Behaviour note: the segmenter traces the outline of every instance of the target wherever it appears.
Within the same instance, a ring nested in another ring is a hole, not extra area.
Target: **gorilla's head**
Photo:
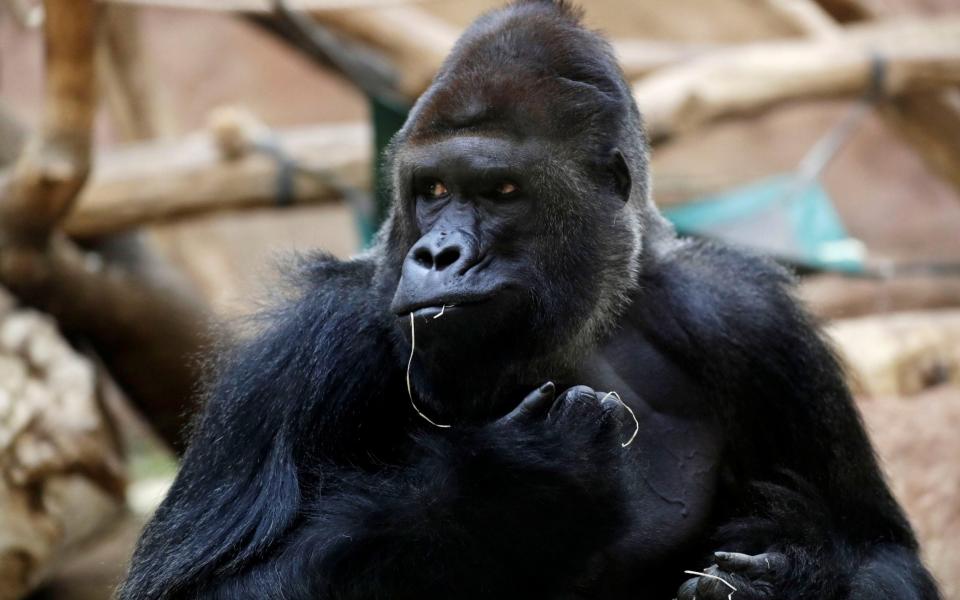
[[[390,309],[401,328],[409,334],[411,312],[416,322],[417,349],[445,370],[453,364],[502,363],[506,370],[539,359],[554,360],[591,341],[617,316],[635,285],[647,232],[660,226],[659,216],[649,204],[646,149],[640,117],[625,79],[606,41],[581,25],[578,13],[562,1],[524,0],[480,18],[465,33],[391,145],[387,158],[392,174],[393,210],[381,238],[385,261],[381,280],[394,284]]]

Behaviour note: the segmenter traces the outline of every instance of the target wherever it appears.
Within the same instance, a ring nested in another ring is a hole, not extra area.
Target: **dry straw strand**
[[[415,350],[416,343],[415,338],[415,326],[413,313],[411,311],[410,316],[411,342],[411,346],[406,373],[406,385],[410,402],[413,408],[418,415],[432,425],[439,428],[451,428],[450,424],[441,424],[434,421],[420,410],[415,403],[412,391],[410,376]]]
[[[616,391],[610,391],[601,400],[601,402],[605,400],[609,397],[613,397],[628,411],[634,422],[635,426],[635,430],[628,440],[622,443],[621,446],[625,448],[629,446],[634,440],[638,434],[640,429],[639,422],[632,408],[624,402]]]

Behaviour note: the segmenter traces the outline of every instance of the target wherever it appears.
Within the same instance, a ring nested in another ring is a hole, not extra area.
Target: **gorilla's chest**
[[[715,500],[718,468],[723,441],[720,427],[707,404],[708,396],[693,378],[645,339],[639,330],[625,328],[620,330],[602,347],[584,361],[573,383],[588,385],[599,391],[616,391],[634,412],[640,428],[633,442],[625,449],[633,477],[631,504],[636,520],[632,544],[641,544],[642,553],[649,556],[662,556],[692,540],[703,532]],[[629,423],[625,433],[628,438],[633,426]]]

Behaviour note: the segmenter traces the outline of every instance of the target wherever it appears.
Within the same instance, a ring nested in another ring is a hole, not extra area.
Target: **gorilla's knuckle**
[[[694,577],[687,580],[680,587],[677,594],[677,600],[694,600],[697,591],[699,578]]]
[[[570,388],[567,392],[567,397],[573,401],[583,401],[594,400],[596,397],[596,392],[591,387],[584,385],[578,385]]]

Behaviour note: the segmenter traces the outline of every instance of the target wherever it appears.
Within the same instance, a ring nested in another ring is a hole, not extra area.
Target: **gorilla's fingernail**
[[[539,388],[540,393],[541,392],[546,393],[554,389],[555,385],[552,381],[548,381]]]

